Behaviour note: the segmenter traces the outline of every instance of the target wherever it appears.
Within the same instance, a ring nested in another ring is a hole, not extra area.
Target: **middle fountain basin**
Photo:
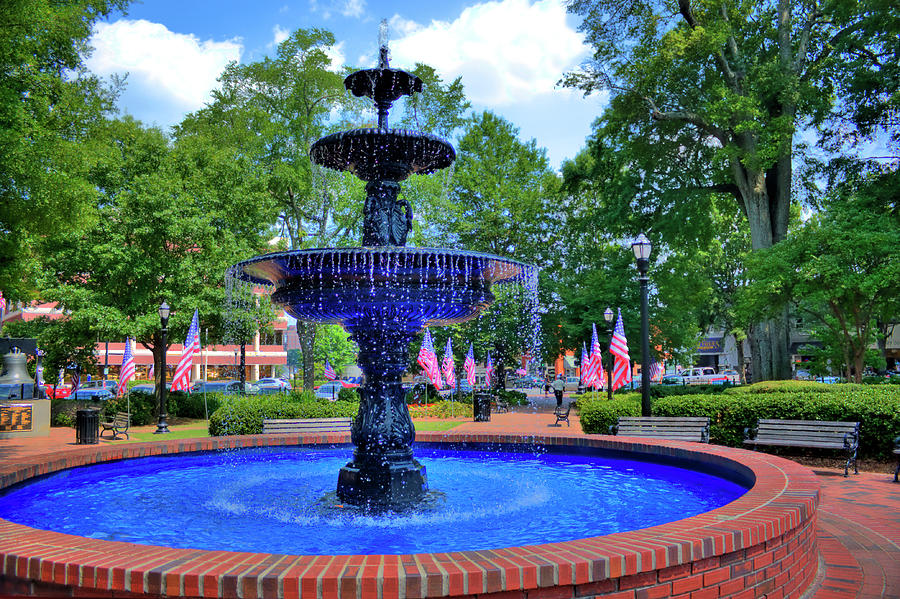
[[[484,253],[444,249],[384,246],[380,247],[297,250],[263,255],[234,265],[233,277],[252,283],[273,286],[272,300],[297,319],[348,325],[361,320],[403,323],[417,330],[424,325],[446,325],[462,322],[475,316],[493,301],[492,284],[511,282],[536,283],[536,268],[520,262]]]

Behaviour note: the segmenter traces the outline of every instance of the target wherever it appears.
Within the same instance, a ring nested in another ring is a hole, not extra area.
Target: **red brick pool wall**
[[[697,599],[724,597],[777,599],[800,596],[815,578],[818,562],[815,532],[819,485],[811,471],[795,463],[763,454],[716,446],[604,436],[586,437],[492,435],[488,434],[418,433],[417,443],[534,443],[557,446],[592,447],[674,457],[731,469],[756,480],[747,494],[726,506],[688,519],[639,530],[572,541],[481,551],[404,555],[332,556],[300,556],[180,549],[104,541],[33,529],[0,519],[0,595],[111,597],[202,597],[364,599],[391,599],[441,597],[466,597],[563,599],[600,596],[622,599],[650,599],[658,597]],[[249,436],[86,447],[44,456],[32,462],[0,466],[0,488],[61,469],[119,459],[206,450],[284,445],[348,443],[347,434]]]

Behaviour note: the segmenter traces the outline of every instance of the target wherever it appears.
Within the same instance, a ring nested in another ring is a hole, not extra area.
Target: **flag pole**
[[[208,368],[208,326],[205,330],[204,363],[203,384],[203,391],[206,420],[209,421],[209,417],[207,399]]]

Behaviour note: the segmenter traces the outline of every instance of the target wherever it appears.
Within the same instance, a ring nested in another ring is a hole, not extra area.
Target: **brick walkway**
[[[817,582],[803,599],[886,598],[900,599],[900,484],[892,483],[892,475],[865,473],[845,479],[839,470],[816,469],[822,488],[818,527],[821,566]],[[490,423],[463,422],[453,431],[468,432],[532,434],[582,435],[576,414],[570,415],[571,426],[552,426],[556,419],[550,412],[552,405],[542,404],[537,410],[524,408],[508,414],[493,414]],[[73,429],[52,429],[49,437],[0,441],[0,463],[46,452],[75,448]]]

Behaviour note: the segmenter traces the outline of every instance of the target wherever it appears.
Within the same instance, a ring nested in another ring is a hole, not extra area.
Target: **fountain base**
[[[410,456],[406,459],[374,461],[370,460],[359,461],[355,460],[340,469],[337,488],[337,495],[340,500],[351,505],[381,509],[400,510],[417,505],[428,492],[426,468]]]

